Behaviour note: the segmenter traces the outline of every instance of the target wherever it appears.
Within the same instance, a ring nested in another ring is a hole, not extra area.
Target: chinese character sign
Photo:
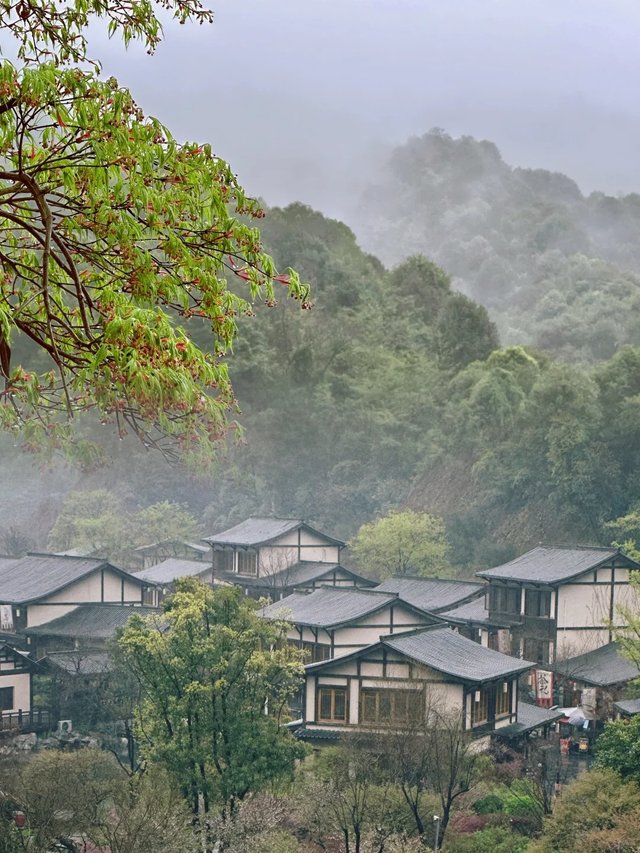
[[[535,670],[535,686],[536,704],[545,707],[550,707],[553,703],[553,673],[548,671],[540,670]]]

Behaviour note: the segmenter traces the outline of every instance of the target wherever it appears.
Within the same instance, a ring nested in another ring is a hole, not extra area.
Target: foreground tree
[[[18,36],[24,67],[0,62],[0,380],[0,426],[24,430],[28,445],[37,445],[45,437],[70,446],[69,417],[92,408],[123,435],[130,429],[146,443],[172,454],[199,449],[203,459],[227,430],[227,413],[236,406],[225,357],[237,333],[236,317],[251,312],[250,301],[260,298],[274,304],[274,280],[309,308],[308,291],[293,272],[278,276],[271,258],[263,252],[258,232],[245,221],[264,216],[259,204],[247,198],[228,165],[206,145],[178,144],[157,120],[145,117],[127,90],[93,70],[65,67],[59,63],[85,59],[84,30],[92,16],[107,17],[111,34],[120,30],[125,41],[139,37],[152,50],[161,31],[150,1],[132,6],[123,0],[100,0],[90,8],[81,0],[66,5],[42,4],[35,0],[0,9],[0,27]],[[165,5],[181,20],[211,18],[197,0],[171,0]],[[187,335],[185,323],[193,317],[210,328],[210,351],[202,351]]]
[[[304,756],[305,748],[282,727],[287,718],[288,701],[301,684],[302,666],[299,652],[286,643],[286,624],[258,618],[254,606],[236,587],[214,591],[190,578],[180,583],[178,592],[167,601],[163,618],[132,618],[119,643],[126,662],[139,683],[143,698],[138,714],[138,733],[142,755],[163,765],[179,785],[197,821],[214,810],[225,819],[232,819],[241,800],[270,783],[291,776],[295,759]]]
[[[429,514],[406,510],[393,512],[375,522],[364,524],[350,543],[350,550],[359,567],[373,576],[383,579],[389,576],[411,574],[429,576],[449,569],[447,558],[448,548],[443,521]]]

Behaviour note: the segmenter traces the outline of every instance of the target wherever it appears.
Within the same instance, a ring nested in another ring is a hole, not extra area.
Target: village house
[[[340,556],[345,543],[316,530],[301,519],[288,519],[251,517],[229,529],[204,539],[212,549],[212,578],[229,582],[242,587],[247,595],[257,598],[265,596],[275,599],[283,598],[297,588],[314,589],[321,585],[364,588],[375,587],[375,582],[361,576],[340,564]]]
[[[400,576],[387,579],[377,586],[377,590],[398,593],[402,599],[422,609],[437,615],[464,636],[492,649],[508,654],[511,652],[509,622],[495,618],[491,620],[486,601],[486,584],[450,579]]]
[[[33,682],[33,675],[41,669],[25,652],[16,649],[8,644],[1,644],[0,649],[0,731],[16,731],[25,732],[46,730],[50,725],[48,712],[32,708]]]
[[[261,609],[260,614],[263,618],[284,619],[292,625],[288,633],[289,641],[308,652],[310,662],[322,661],[344,655],[374,643],[384,634],[392,634],[430,625],[443,623],[438,617],[402,600],[397,593],[386,593],[378,590],[344,589],[336,587],[322,587],[310,592],[295,593]]]
[[[517,722],[518,678],[535,664],[518,660],[482,646],[445,626],[436,625],[407,633],[382,637],[374,644],[334,659],[307,665],[304,713],[298,736],[313,741],[334,741],[350,731],[380,731],[417,725],[436,709],[438,715],[459,718],[461,728],[478,738]]]
[[[39,660],[49,653],[58,651],[95,652],[104,652],[119,630],[124,627],[134,614],[142,617],[161,612],[160,609],[139,605],[108,603],[85,603],[50,621],[24,629],[27,645],[32,655]]]
[[[615,703],[623,698],[629,682],[640,677],[638,667],[622,654],[617,643],[613,642],[583,654],[557,661],[553,667],[555,678],[554,702],[560,706],[580,708],[585,718],[589,720],[603,721],[615,717]]]
[[[615,548],[539,546],[504,565],[475,573],[487,581],[487,604],[490,623],[511,625],[512,654],[547,665],[558,660],[593,650],[612,642],[615,631],[624,626],[619,607],[633,605],[635,593],[629,582],[630,573],[640,566]]]
[[[21,558],[3,558],[0,562],[0,630],[13,634],[23,633],[25,629],[34,627],[62,616],[85,604],[111,602],[129,605],[143,605],[149,584],[103,560],[87,558],[47,554],[30,554]]]

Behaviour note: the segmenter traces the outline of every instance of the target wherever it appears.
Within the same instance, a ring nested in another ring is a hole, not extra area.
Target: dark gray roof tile
[[[103,560],[59,555],[37,554],[30,554],[24,557],[11,561],[0,561],[0,602],[17,604],[30,602],[44,597],[64,588],[94,571],[108,567],[113,571],[135,582],[142,583],[139,579],[125,571],[109,564]]]
[[[487,648],[462,636],[448,627],[438,628],[408,634],[382,638],[382,644],[428,667],[461,680],[479,683],[498,679],[529,670],[536,665],[531,662],[514,658]]]
[[[442,610],[448,609],[457,604],[477,598],[483,595],[486,588],[486,584],[449,579],[406,577],[394,577],[383,581],[376,589],[381,591],[398,593],[401,598],[419,608],[437,613]]]
[[[480,577],[486,578],[490,580],[495,579],[526,581],[549,584],[559,583],[580,575],[616,557],[631,565],[636,566],[634,562],[625,557],[615,548],[538,546],[530,551],[502,565],[475,573]]]
[[[143,616],[163,613],[160,609],[148,607],[117,604],[81,604],[71,611],[46,623],[31,628],[25,629],[24,633],[28,636],[53,636],[104,640],[113,637],[118,629],[124,627],[132,615]]]
[[[290,519],[251,517],[232,527],[217,534],[202,539],[212,545],[247,547],[257,546],[268,543],[287,533],[303,528],[322,537],[333,544],[341,546],[345,543],[316,530],[300,519]]]
[[[135,577],[142,580],[159,584],[168,584],[180,578],[185,577],[196,576],[207,572],[211,573],[211,569],[206,562],[175,558],[168,558],[149,568],[136,572]]]
[[[552,724],[563,717],[563,712],[561,711],[539,707],[530,703],[519,701],[517,705],[517,722],[508,726],[496,729],[495,734],[502,737],[513,738],[534,730],[539,727]]]
[[[369,590],[345,589],[330,587],[322,587],[310,593],[294,593],[263,608],[260,612],[266,618],[283,618],[296,624],[327,628],[336,626],[359,619],[382,608],[398,600],[397,595]]]
[[[72,675],[85,675],[100,674],[108,672],[110,668],[110,656],[105,652],[89,652],[72,651],[68,652],[51,652],[38,662],[48,668],[58,669]]]
[[[597,686],[603,686],[627,682],[634,678],[638,678],[640,674],[637,667],[621,653],[618,644],[613,642],[592,651],[555,663],[554,670],[559,674],[577,681]]]
[[[621,700],[617,702],[614,702],[614,707],[626,716],[634,716],[640,713],[640,698],[633,699]]]

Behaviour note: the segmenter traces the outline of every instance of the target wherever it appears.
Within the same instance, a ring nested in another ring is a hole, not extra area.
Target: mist
[[[466,134],[495,141],[508,163],[564,172],[577,181],[583,191],[601,190],[615,195],[640,190],[640,115],[634,83],[640,74],[640,61],[636,48],[640,9],[632,2],[532,2],[452,0],[446,4],[411,0],[327,0],[302,3],[291,0],[220,0],[214,5],[215,21],[211,27],[166,25],[166,39],[153,58],[135,45],[126,53],[119,43],[103,41],[99,47],[107,71],[131,88],[145,109],[165,122],[178,137],[207,141],[234,166],[247,189],[277,205],[300,199],[329,215],[346,217],[351,211],[350,199],[394,146],[437,125],[453,135]]]

